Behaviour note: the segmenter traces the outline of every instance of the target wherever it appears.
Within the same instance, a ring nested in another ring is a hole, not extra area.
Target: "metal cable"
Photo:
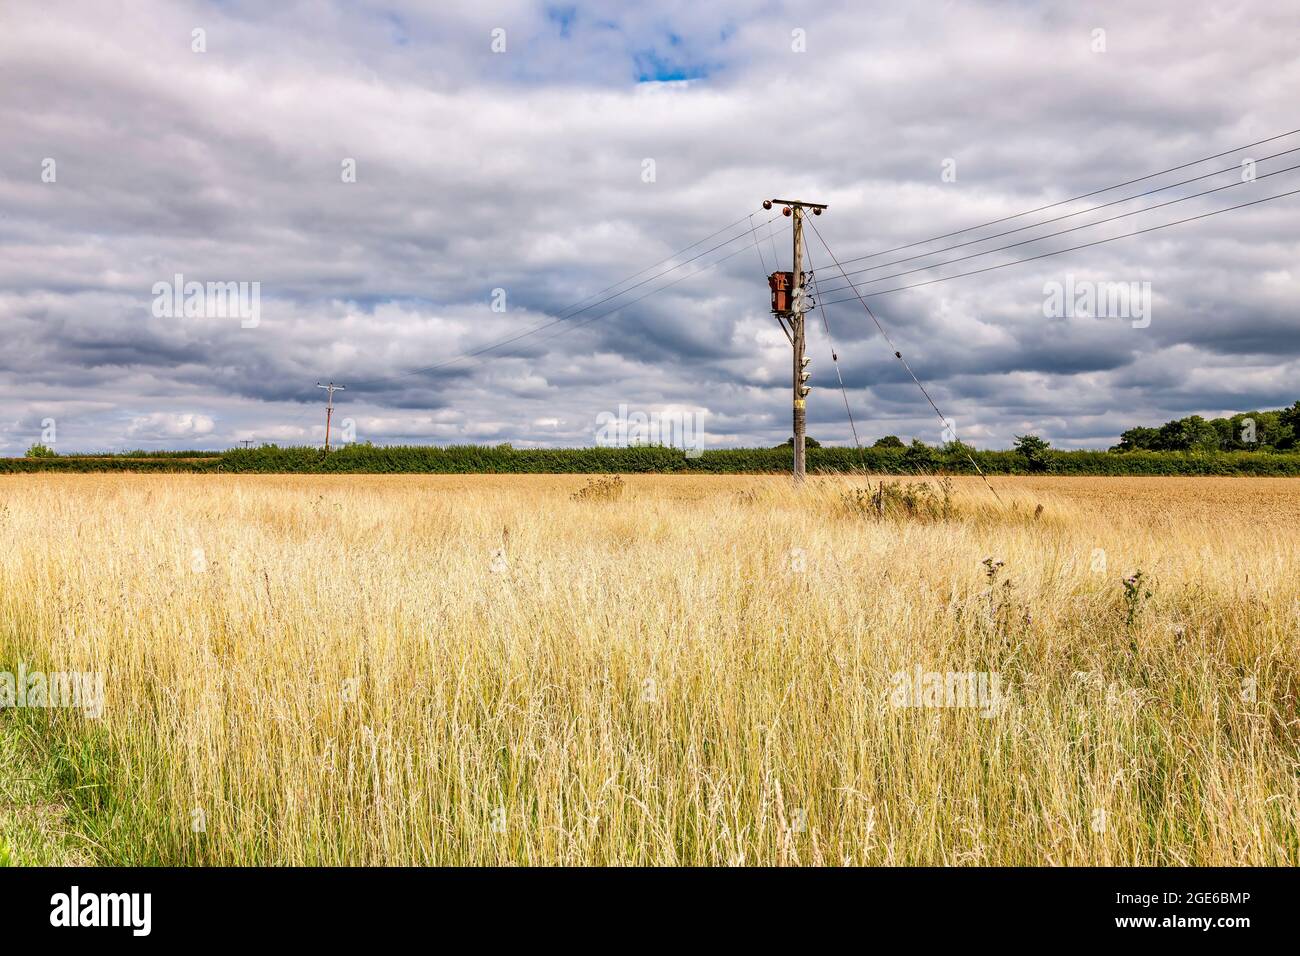
[[[893,351],[895,356],[906,370],[936,413],[945,428],[949,428],[949,421],[943,414],[928,391],[902,355],[882,324],[859,293],[858,298],[867,313]],[[965,455],[985,484],[1000,504],[1001,499],[978,464],[970,453],[966,450]],[[809,220],[814,232],[839,270],[843,275],[844,270],[814,223]]]

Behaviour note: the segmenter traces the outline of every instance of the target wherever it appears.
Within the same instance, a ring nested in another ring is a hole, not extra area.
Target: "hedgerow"
[[[743,448],[708,451],[690,458],[682,450],[660,446],[521,449],[504,446],[378,446],[357,444],[323,453],[319,448],[266,446],[218,452],[171,453],[148,457],[143,453],[0,459],[0,473],[63,472],[114,472],[368,474],[393,473],[497,474],[588,473],[689,473],[720,474],[789,472],[790,448]],[[1048,470],[1055,475],[1174,476],[1213,475],[1268,476],[1300,476],[1300,454],[1269,452],[1050,451],[1045,452]],[[922,461],[910,448],[857,448],[839,446],[808,448],[808,469],[813,472],[840,472],[973,474],[976,470],[964,451],[937,448]],[[1031,460],[1014,451],[972,451],[971,456],[986,474],[1035,474]]]

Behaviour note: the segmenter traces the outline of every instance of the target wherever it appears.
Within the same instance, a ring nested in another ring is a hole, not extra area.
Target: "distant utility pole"
[[[241,440],[241,442],[246,449],[250,447],[252,443],[252,439]]]
[[[317,387],[326,389],[328,394],[326,427],[325,440],[325,452],[328,453],[329,449],[330,423],[331,424],[333,405],[333,392],[336,390],[346,390],[344,385],[337,385],[331,381],[327,384],[317,383]]]
[[[828,205],[791,200],[771,199],[762,203],[764,209],[771,209],[774,203],[782,205],[784,215],[793,217],[793,260],[791,273],[775,273],[768,279],[772,293],[772,308],[792,345],[793,354],[793,475],[796,481],[803,481],[806,474],[806,397],[812,388],[806,384],[811,374],[806,370],[809,360],[805,354],[805,278],[802,269],[802,221],[805,209],[811,209],[814,215],[819,215]]]

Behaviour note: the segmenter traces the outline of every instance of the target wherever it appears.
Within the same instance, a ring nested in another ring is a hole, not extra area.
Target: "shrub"
[[[349,445],[324,456],[318,448],[267,446],[218,452],[138,452],[44,457],[0,458],[0,473],[49,471],[70,472],[199,472],[289,474],[400,474],[543,473],[598,474],[688,473],[695,474],[788,474],[791,467],[791,447],[714,449],[689,459],[681,449],[660,446],[514,449],[501,446],[383,446]],[[1051,473],[1063,475],[1171,475],[1300,476],[1300,453],[1275,451],[1196,452],[1048,450],[1042,453]],[[940,455],[937,450],[918,441],[905,448],[833,446],[808,448],[807,466],[810,473],[930,474],[974,475],[973,463],[960,453]],[[986,474],[1030,474],[1035,464],[1018,450],[971,451],[971,457]]]
[[[610,475],[599,478],[589,479],[584,486],[572,495],[573,500],[590,500],[609,501],[621,499],[625,489],[625,483],[619,475]]]
[[[1015,443],[1015,451],[1024,458],[1028,471],[1036,473],[1043,473],[1052,470],[1053,463],[1049,443],[1035,435],[1016,436]]]
[[[853,487],[841,493],[840,501],[841,509],[852,515],[868,516],[880,519],[894,517],[944,520],[952,516],[951,480],[946,478],[935,484],[928,482],[881,481],[874,487],[869,483],[864,487]]]
[[[938,457],[933,448],[914,438],[911,445],[907,448],[902,457],[903,464],[912,471],[923,472],[933,471],[938,466]]]

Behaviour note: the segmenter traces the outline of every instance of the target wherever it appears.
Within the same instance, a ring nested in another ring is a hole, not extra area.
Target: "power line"
[[[746,233],[743,230],[736,235],[677,264],[653,276],[647,278],[629,287],[574,311],[559,315],[556,321],[562,321],[582,313],[590,309],[619,297],[654,280],[670,273],[681,267],[697,260],[710,253],[726,246],[735,241],[744,237]],[[698,241],[686,249],[688,249],[700,244]],[[743,217],[731,226],[742,221],[748,217]],[[642,270],[639,275],[649,270]],[[773,220],[769,219],[769,223]],[[669,257],[671,259],[676,257]]]
[[[945,417],[928,391],[902,355],[884,327],[861,295],[857,294],[859,300],[886,342],[894,352],[895,358],[901,363],[932,407],[946,431],[950,426],[949,420]],[[978,474],[1000,504],[1001,499],[969,451],[964,452]],[[839,270],[844,273],[843,267],[836,258],[814,223],[812,223],[814,232]]]
[[[859,299],[870,298],[984,273],[1114,241],[1144,234],[1177,225],[1211,217],[1220,214],[1299,194],[1300,188],[1260,199],[1138,230],[1119,236],[1110,237],[962,273],[897,287],[869,292],[864,296],[858,293],[858,287],[852,284],[840,288],[853,288]],[[828,305],[853,301],[853,296],[824,303]]]
[[[805,242],[805,253],[808,257],[809,265],[809,278],[812,283],[815,306],[821,315],[838,381],[855,444],[861,458],[862,447],[852,413],[847,391],[838,362],[838,356],[830,329],[826,311],[821,305],[814,265],[811,261],[810,249]]]
[[[1134,215],[1138,215],[1228,189],[1250,184],[1258,180],[1300,169],[1300,164],[1258,176],[1256,179],[1232,183],[1179,198],[1055,232],[1005,245],[981,252],[955,258],[938,263],[871,279],[863,280],[861,284],[877,282],[925,271],[983,256],[1077,231],[1112,222]],[[854,283],[850,280],[845,280],[850,284],[826,290],[828,294],[844,290]]]
[[[777,250],[775,235],[771,226],[771,220],[766,225],[768,239],[771,245],[774,267],[774,271],[779,260],[779,256]]]
[[[760,244],[755,240],[754,245],[759,258],[764,277],[768,275],[769,271]],[[748,215],[751,223],[751,237],[756,237],[757,226],[753,222],[754,212]],[[775,270],[775,260],[773,268]]]
[[[748,217],[744,216],[691,244],[637,272],[579,300],[571,306],[566,307],[566,310],[580,305],[589,298],[603,294],[632,279],[637,277],[654,268],[678,257],[693,248],[734,227],[748,218],[752,221],[752,213]]]
[[[775,242],[769,220],[767,224],[768,236],[772,243],[773,249],[773,265],[770,273],[761,248],[761,242],[755,239],[755,248],[759,256],[763,280],[769,282],[769,276],[775,273],[778,269],[778,258],[775,251]],[[773,316],[776,320],[783,333],[793,346],[793,340],[781,316],[774,313]]]
[[[648,290],[641,295],[627,302],[622,303],[605,312],[585,318],[577,322],[570,322],[550,335],[543,337],[543,341],[551,341],[561,336],[591,324],[680,283],[710,271],[725,262],[746,251],[750,247],[742,246],[713,262],[685,275],[679,277],[656,288]],[[481,365],[490,358],[499,356],[486,356],[481,354],[472,356],[459,356],[443,364],[451,364],[461,358],[469,358],[474,365]],[[753,244],[758,245],[759,240],[756,236]]]
[[[944,252],[995,239],[1038,227],[1047,225],[1074,217],[1145,197],[1164,191],[1188,184],[1239,170],[1239,165],[1234,165],[1213,172],[1155,188],[1139,193],[1052,218],[990,235],[976,238],[927,252],[856,270],[850,270],[846,274],[850,276],[862,274],[891,266],[939,255]],[[1300,151],[1300,146],[1259,158],[1255,163],[1261,163],[1281,156]],[[1146,209],[1137,209],[1125,214],[1130,215],[1136,214],[1146,211]],[[1042,236],[1037,238],[1049,238],[1062,233],[1055,233],[1047,236]],[[1147,209],[1158,208],[1160,206],[1152,206]],[[935,265],[942,265],[947,263],[936,263]],[[1183,197],[1186,198],[1195,198],[1195,196]],[[890,278],[894,276],[888,276],[880,278]],[[1205,195],[1204,192],[1195,195]],[[1284,172],[1289,170],[1282,170],[1278,172]],[[838,290],[826,290],[829,292]],[[1111,220],[1101,220],[1105,222]]]
[[[478,348],[460,353],[434,365],[410,369],[390,375],[355,383],[354,389],[400,378],[439,370],[466,358],[472,358],[508,345],[558,324],[569,320],[591,309],[620,297],[646,284],[664,276],[744,237],[746,233],[742,232],[694,256],[622,290],[574,311],[567,309],[560,315],[531,328]],[[744,221],[748,217],[742,217],[726,229]],[[607,315],[630,303],[624,304],[603,314]],[[648,270],[644,269],[628,278],[634,278]],[[697,242],[685,248],[689,249],[701,243]],[[777,216],[766,221],[769,225]],[[624,279],[614,285],[619,285],[628,280]]]
[[[360,383],[360,385],[368,385],[393,380],[407,375],[437,370],[462,360],[469,359],[475,365],[481,365],[487,359],[483,357],[488,352],[512,343],[568,320],[562,319],[555,319],[536,327],[490,345],[470,352],[462,353],[434,366],[411,370],[386,377],[376,378]],[[544,340],[551,340],[567,333],[586,326],[659,292],[663,291],[685,280],[709,271],[746,250],[749,246],[742,246],[712,263],[646,292],[605,312],[589,317],[577,322],[569,322],[557,332],[544,338]],[[288,420],[286,426],[296,425],[311,414],[310,409],[305,409],[301,414]],[[744,237],[743,233],[707,251],[703,255],[722,247],[739,238]],[[668,274],[688,263],[682,263],[651,278],[658,278]],[[770,229],[771,223],[781,217],[773,216],[763,224]],[[757,247],[760,240],[756,232],[752,233],[753,244]],[[355,390],[360,386],[355,382],[351,389]],[[750,217],[746,216],[736,221],[738,223]],[[686,249],[700,244],[698,241]],[[697,260],[700,256],[695,256],[691,261]]]
[[[1047,204],[1015,214],[1003,217],[961,229],[861,256],[844,260],[846,264],[864,260],[925,244],[1004,222],[1110,191],[1183,169],[1246,149],[1300,133],[1300,128],[1288,132],[1226,150],[1221,152],[1120,183],[1094,190],[1066,199]]]
[[[461,353],[434,365],[414,369],[354,384],[353,389],[408,376],[439,370],[464,359],[474,359],[563,323],[570,323],[552,338],[589,324],[680,282],[718,266],[743,250],[736,250],[713,263],[661,286],[607,311],[576,323],[568,322],[574,317],[603,304],[625,296],[632,291],[667,275],[748,235],[758,253],[761,265],[766,270],[757,229],[752,214],[738,219],[673,254],[567,306],[557,317],[526,330],[481,347]],[[1137,199],[1162,191],[1222,174],[1235,167],[1221,170],[1157,188],[1075,212],[990,236],[971,240],[941,249],[848,273],[817,231],[818,238],[831,256],[847,285],[826,289],[826,295],[851,288],[888,342],[887,333],[866,304],[865,299],[876,296],[979,274],[1076,250],[1189,222],[1297,194],[1300,190],[1295,190],[1139,230],[1124,235],[1106,238],[962,273],[877,291],[863,295],[849,278],[850,274],[855,275],[939,254],[943,252],[1033,228]],[[1250,143],[1195,160],[1066,199],[962,229],[862,256],[844,260],[844,263],[858,262],[980,229],[1134,184],[1234,153],[1300,133],[1300,128],[1288,132]],[[863,281],[873,283],[949,265],[1023,245],[1114,221],[1128,215],[1134,215],[1214,193],[1244,183],[1233,183],[1228,185],[1204,191],[1109,218],[1014,243],[1001,247],[890,275]],[[742,223],[748,218],[750,228],[658,273],[610,295],[605,294],[676,258]],[[833,343],[824,306],[851,301],[851,297],[822,303],[818,294],[817,307],[822,309],[823,322],[831,345],[832,355],[856,443],[860,445]],[[895,348],[895,355],[904,365],[935,411],[946,424],[946,420],[920,381]],[[779,217],[773,216],[762,224],[767,230],[775,254],[775,240],[771,224]],[[1260,179],[1300,169],[1298,165],[1256,177]],[[1298,147],[1263,157],[1258,163],[1297,151]],[[978,466],[972,458],[972,463],[979,472]],[[598,300],[585,305],[592,298]],[[813,278],[814,290],[818,289]]]

